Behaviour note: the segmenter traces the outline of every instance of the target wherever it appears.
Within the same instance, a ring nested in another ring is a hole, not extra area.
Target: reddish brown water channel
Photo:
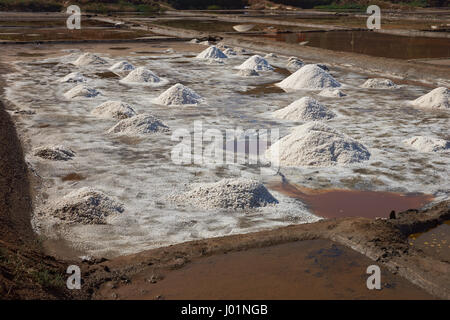
[[[304,43],[308,46],[317,47],[332,50],[359,53],[374,56],[403,59],[437,58],[450,57],[450,40],[446,38],[413,37],[393,35],[367,31],[328,31],[326,32],[310,32],[288,33],[269,34],[259,35],[272,40],[290,43]]]
[[[270,189],[280,192],[291,197],[299,199],[306,203],[314,214],[325,218],[348,217],[352,217],[356,216],[369,218],[382,217],[388,217],[390,212],[394,210],[398,212],[413,208],[420,208],[433,200],[433,196],[419,193],[410,194],[387,192],[330,189],[316,190],[301,187],[287,183],[281,183],[274,185],[269,185]]]

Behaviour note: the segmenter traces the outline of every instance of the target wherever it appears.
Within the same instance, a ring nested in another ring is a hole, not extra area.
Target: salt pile
[[[91,111],[91,114],[95,115],[102,118],[108,118],[121,120],[135,116],[137,114],[134,110],[129,104],[119,101],[106,101]]]
[[[268,58],[277,58],[278,56],[276,54],[272,53],[268,53],[263,57]]]
[[[189,43],[196,44],[200,43],[200,40],[199,40],[195,38],[193,40],[192,38],[189,42]]]
[[[294,59],[290,58],[287,64],[287,68],[293,70],[297,70],[304,66],[304,64],[301,60],[296,58]]]
[[[81,73],[77,72],[73,72],[69,74],[60,79],[59,78],[59,82],[71,83],[86,82],[87,80]]]
[[[294,121],[303,121],[324,120],[328,120],[335,117],[335,114],[331,111],[325,106],[314,99],[310,97],[304,97],[298,100],[297,100],[286,107],[276,111],[272,113],[274,117],[280,119],[284,119]]]
[[[295,128],[292,133],[279,140],[266,151],[266,157],[276,164],[287,166],[315,166],[319,167],[337,165],[342,165],[364,161],[370,159],[370,154],[365,146],[346,135],[321,122],[314,121]]]
[[[238,75],[246,77],[253,76],[259,76],[260,74],[256,71],[252,69],[242,69],[244,70],[239,70]]]
[[[445,151],[450,149],[450,141],[445,140],[431,137],[423,136],[416,136],[409,139],[402,141],[406,144],[409,145],[415,149],[420,152],[438,152]]]
[[[94,54],[90,53],[83,53],[78,59],[73,62],[74,65],[79,66],[84,66],[94,64],[98,64],[96,65],[102,64],[106,64],[107,62],[106,60]]]
[[[210,47],[206,49],[197,55],[196,58],[201,59],[221,59],[228,58],[220,49],[215,46],[210,46]]]
[[[392,89],[397,88],[397,85],[390,80],[389,79],[381,78],[371,78],[373,79],[368,79],[361,87],[365,88],[378,89]]]
[[[242,70],[246,69],[260,71],[268,71],[273,70],[273,68],[267,61],[267,60],[258,55],[253,55],[253,56],[249,58],[243,63],[237,67],[235,68]]]
[[[191,206],[206,209],[215,209],[219,208],[232,210],[243,209],[248,209],[262,207],[272,204],[277,204],[278,202],[265,187],[262,183],[256,181],[243,178],[235,179],[224,179],[215,183],[196,184],[192,186],[190,190],[180,195],[173,196],[173,200],[183,205],[187,204]]]
[[[327,97],[343,97],[347,95],[345,93],[338,89],[333,89],[327,88],[323,90],[319,93],[320,96]]]
[[[199,44],[207,46],[211,46],[213,43],[207,40],[208,41],[205,41],[199,42]]]
[[[138,67],[130,72],[126,77],[119,81],[126,83],[135,83],[142,84],[149,83],[147,84],[157,83],[161,82],[161,79],[155,74],[150,70],[143,67]]]
[[[120,75],[126,73],[135,69],[134,65],[133,65],[127,61],[120,61],[115,64],[110,68],[108,69],[112,72],[116,73]]]
[[[149,114],[141,114],[120,121],[106,132],[112,134],[138,135],[150,134],[154,133],[169,132],[169,127],[164,124],[161,120]]]
[[[276,85],[284,89],[291,89],[295,90],[302,89],[318,89],[334,87],[340,87],[341,85],[338,81],[333,78],[329,73],[325,71],[321,68],[316,65],[311,64],[304,66]]]
[[[64,96],[69,99],[73,99],[78,97],[91,98],[95,97],[102,94],[100,92],[93,88],[83,84],[80,84],[75,87],[64,93]]]
[[[439,87],[411,102],[413,105],[426,108],[435,109],[450,109],[450,89],[443,87]]]
[[[225,55],[229,56],[233,56],[237,55],[237,52],[231,48],[227,48],[223,51]]]
[[[179,83],[177,83],[168,89],[159,96],[155,101],[156,103],[164,105],[195,105],[200,103],[203,98],[191,89]]]
[[[108,216],[116,214],[123,213],[124,209],[123,205],[112,199],[102,192],[86,187],[73,191],[60,199],[56,200],[45,207],[40,213],[44,215],[49,214],[64,221],[69,222],[85,224],[105,224]]]
[[[60,161],[67,161],[72,159],[75,155],[74,151],[69,148],[66,147],[61,145],[48,145],[46,146],[38,147],[33,150],[33,155],[44,159]]]

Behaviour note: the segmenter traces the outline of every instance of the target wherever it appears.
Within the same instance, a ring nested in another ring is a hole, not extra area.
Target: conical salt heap
[[[450,89],[443,87],[439,87],[424,95],[411,102],[414,105],[420,107],[432,109],[440,109],[445,110],[450,108]]]
[[[361,162],[370,158],[370,154],[365,146],[346,135],[321,122],[313,121],[295,128],[292,133],[279,140],[270,147],[266,152],[266,157],[276,164],[283,166],[290,166],[294,167],[311,166],[322,167],[336,165],[342,165]]]
[[[91,114],[95,115],[102,118],[107,118],[120,120],[133,117],[137,114],[132,107],[128,104],[120,101],[106,101],[91,111]]]
[[[284,89],[298,90],[303,89],[318,89],[340,87],[341,85],[338,81],[333,78],[329,73],[325,71],[317,65],[309,64],[311,65],[306,65],[301,68],[276,85]]]
[[[215,46],[211,46],[209,47],[197,55],[196,58],[201,59],[221,59],[228,58],[220,49]]]
[[[304,97],[298,100],[297,100],[286,107],[276,111],[272,113],[275,118],[288,120],[295,121],[305,121],[324,120],[328,120],[335,117],[335,114],[331,111],[325,106],[313,98],[309,97]]]
[[[177,83],[168,89],[159,96],[155,101],[155,102],[159,104],[171,106],[180,105],[195,105],[200,103],[203,98],[191,89],[179,83]]]
[[[268,62],[267,60],[258,55],[253,55],[253,56],[249,58],[244,62],[236,68],[242,70],[246,69],[258,71],[270,71],[274,69]]]

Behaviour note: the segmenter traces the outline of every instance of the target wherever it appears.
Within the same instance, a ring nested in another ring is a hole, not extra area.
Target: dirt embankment
[[[0,99],[0,299],[67,299],[73,297],[65,288],[65,271],[68,265],[44,254],[38,237],[33,232],[30,221],[32,209],[32,199],[29,176],[22,149],[14,124],[2,101]],[[4,80],[0,78],[0,95],[3,94]],[[5,74],[9,71],[0,64],[0,73]]]
[[[124,292],[135,292],[142,289],[142,279],[147,278],[149,283],[159,282],[159,275],[169,275],[173,271],[205,257],[218,256],[235,252],[244,252],[259,248],[266,248],[287,243],[320,239],[330,240],[361,253],[382,266],[437,297],[450,300],[450,261],[444,261],[437,257],[426,255],[408,244],[408,235],[419,230],[423,231],[444,221],[450,219],[450,200],[425,211],[409,211],[396,215],[396,219],[343,218],[326,220],[311,224],[295,225],[279,229],[247,234],[194,241],[138,253],[84,266],[83,273],[88,276],[85,286],[95,299],[110,299],[116,290]],[[282,272],[283,266],[279,266],[277,271]],[[272,284],[266,283],[268,288]]]

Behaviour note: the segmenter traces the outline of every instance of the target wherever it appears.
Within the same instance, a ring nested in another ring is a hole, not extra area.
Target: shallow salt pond
[[[402,140],[415,135],[430,135],[449,140],[449,113],[414,109],[405,102],[427,93],[431,89],[414,86],[403,86],[395,90],[375,90],[358,88],[368,77],[331,66],[331,74],[344,85],[342,89],[348,96],[341,98],[326,98],[318,96],[319,91],[280,92],[269,85],[285,78],[287,57],[267,59],[281,72],[260,72],[260,77],[241,77],[234,68],[250,56],[239,56],[224,60],[224,64],[211,64],[193,58],[197,52],[181,51],[166,53],[148,48],[148,54],[141,51],[114,58],[105,54],[99,54],[109,61],[108,65],[77,67],[71,64],[82,52],[61,52],[61,56],[47,59],[39,58],[29,62],[17,62],[15,73],[8,75],[6,98],[21,109],[36,111],[34,115],[15,116],[24,144],[33,147],[49,144],[63,144],[76,151],[76,158],[66,162],[49,161],[33,157],[28,149],[27,160],[42,179],[42,197],[37,205],[42,205],[75,189],[86,186],[94,187],[123,202],[126,210],[122,215],[110,218],[107,225],[96,226],[64,225],[40,219],[35,220],[35,226],[48,237],[68,239],[74,247],[91,255],[113,256],[195,239],[241,233],[316,220],[303,203],[278,192],[271,191],[280,202],[277,206],[264,208],[249,212],[204,211],[176,206],[165,198],[168,194],[183,192],[190,183],[214,182],[226,177],[248,176],[268,182],[280,181],[280,175],[273,174],[261,175],[260,166],[243,164],[213,166],[205,164],[177,164],[172,161],[171,152],[180,141],[171,141],[171,133],[150,135],[145,137],[113,137],[104,133],[117,121],[93,117],[89,112],[106,100],[121,100],[133,106],[138,113],[150,113],[158,117],[171,128],[172,133],[181,128],[194,133],[194,121],[201,121],[203,133],[208,129],[233,130],[237,128],[279,130],[280,137],[289,133],[292,127],[301,124],[272,118],[270,113],[306,95],[313,96],[338,114],[329,124],[363,143],[373,155],[368,162],[342,167],[316,168],[281,168],[280,172],[291,182],[311,189],[338,188],[375,191],[420,192],[433,194],[437,201],[449,198],[449,153],[419,153],[402,144]],[[144,66],[170,83],[160,87],[123,84],[109,73],[108,68],[119,60],[126,60],[137,66]],[[205,98],[205,102],[198,106],[172,107],[157,105],[153,101],[161,93],[177,82],[184,84]],[[77,84],[61,83],[56,81],[75,70],[88,78],[88,85],[102,92],[101,97],[67,100],[62,95]]]

